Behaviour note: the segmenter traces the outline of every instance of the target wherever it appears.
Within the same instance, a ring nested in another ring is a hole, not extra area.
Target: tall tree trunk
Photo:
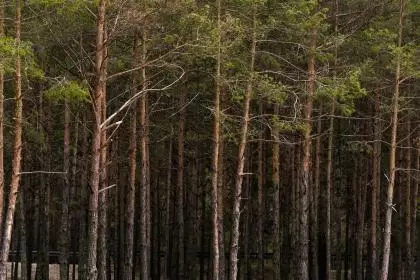
[[[404,279],[410,279],[412,263],[413,262],[412,255],[412,240],[411,231],[412,233],[411,224],[411,182],[412,184],[411,175],[412,162],[411,155],[411,121],[412,120],[408,119],[406,125],[406,145],[407,149],[405,149],[406,156],[405,157],[406,168],[405,189],[404,201],[405,205],[404,218],[404,238],[405,259],[404,266]]]
[[[368,279],[376,280],[378,277],[377,245],[377,221],[378,213],[377,209],[380,187],[380,173],[381,137],[381,127],[380,118],[381,114],[380,109],[380,93],[379,89],[375,90],[374,114],[373,127],[374,139],[372,161],[371,207],[370,216],[371,220],[370,224],[370,228],[369,247],[370,255],[368,258],[368,262],[367,275]]]
[[[61,213],[60,236],[60,254],[59,258],[60,264],[60,280],[68,280],[69,276],[69,248],[70,244],[69,217],[70,189],[69,175],[70,167],[70,120],[71,122],[69,103],[65,101],[64,108],[64,148],[63,153],[64,165],[64,185],[62,191]]]
[[[326,280],[331,279],[331,191],[333,188],[333,146],[334,128],[335,100],[333,100],[331,106],[330,110],[329,127],[328,135],[327,166],[327,184],[325,196],[325,208],[326,206],[325,227],[324,229],[325,233],[325,256],[326,254],[325,278]]]
[[[124,256],[125,260],[124,265],[124,279],[128,280],[132,279],[133,262],[134,246],[134,229],[135,207],[135,202],[136,168],[137,164],[136,160],[137,146],[137,116],[135,107],[131,112],[130,121],[130,129],[129,152],[129,185],[126,192],[127,201],[126,202],[126,223],[125,252]],[[137,51],[137,34],[134,34],[132,56],[134,67],[136,67],[138,58]],[[138,89],[137,75],[139,74],[135,71],[132,76],[132,80],[131,91],[133,97]]]
[[[413,252],[415,252],[417,257],[415,259],[414,257],[413,266],[411,271],[411,275],[409,279],[414,280],[416,276],[420,275],[420,260],[418,256],[419,252],[420,252],[419,247],[420,243],[417,236],[419,223],[417,221],[417,206],[418,196],[419,180],[415,180],[412,185],[413,190],[412,191],[412,231],[413,241],[412,239],[413,247]],[[414,152],[415,158],[415,169],[420,171],[420,140],[416,144],[416,151]],[[420,133],[419,126],[417,123],[417,139],[420,139]]]
[[[3,223],[4,201],[4,132],[3,134],[4,128],[4,69],[0,69],[0,241],[1,243],[1,238],[3,231]],[[5,5],[5,0],[0,0],[0,38],[4,38],[4,27]]]
[[[79,211],[80,219],[79,246],[78,275],[79,279],[83,280],[87,279],[87,249],[86,251],[87,243],[87,211],[86,212],[87,206],[88,173],[89,168],[88,159],[89,156],[88,129],[86,125],[83,125],[81,134],[82,142],[81,146],[82,162],[80,178],[79,198],[79,202],[81,206],[80,213]],[[86,123],[87,117],[85,112],[82,117],[83,123]]]
[[[240,216],[241,212],[240,208],[241,204],[242,186],[244,173],[245,153],[248,135],[248,127],[250,116],[250,106],[253,90],[253,81],[256,47],[256,7],[254,3],[253,8],[253,19],[251,50],[251,58],[249,70],[250,72],[245,95],[243,115],[241,123],[241,133],[238,153],[234,195],[233,200],[232,221],[230,259],[230,280],[236,280],[238,275],[237,262],[238,264],[239,238],[239,234]]]
[[[264,193],[263,194],[264,182],[264,145],[263,141],[264,135],[264,127],[262,123],[260,123],[259,131],[258,136],[259,140],[258,141],[258,189],[257,202],[258,208],[257,213],[258,235],[257,233],[258,266],[258,279],[264,279],[264,257],[263,230],[264,222],[263,224],[264,203],[263,199]],[[264,112],[263,100],[260,100],[259,105],[259,112],[260,116],[263,116]]]
[[[107,276],[106,270],[107,266],[107,228],[107,193],[111,190],[108,190],[108,171],[107,150],[108,152],[107,134],[106,129],[101,129],[100,166],[100,182],[99,201],[98,226],[98,280],[106,280]],[[103,42],[104,42],[102,50],[104,59],[102,63],[102,73],[101,73],[106,81],[107,71],[107,58],[108,54],[107,49],[107,34],[106,25],[104,25],[104,35]],[[101,82],[102,90],[102,96],[101,101],[102,105],[101,116],[101,122],[107,118],[107,107],[106,82]]]
[[[392,112],[392,116],[391,120],[392,124],[391,137],[391,142],[389,164],[389,179],[387,191],[387,196],[386,205],[387,203],[384,234],[383,257],[381,272],[381,280],[387,280],[388,278],[391,237],[391,229],[393,205],[393,195],[394,191],[396,167],[395,164],[397,140],[398,113],[399,107],[401,60],[401,56],[398,52],[397,57],[395,79],[395,90],[393,95]],[[399,9],[398,45],[398,47],[402,47],[403,24],[404,16],[404,8],[405,2],[404,0],[400,0]]]
[[[20,279],[23,280],[27,280],[28,278],[28,265],[30,265],[30,263],[28,263],[27,252],[27,244],[28,238],[26,225],[25,212],[25,208],[24,195],[20,195],[19,198],[19,215],[20,233],[20,237],[19,235],[20,240],[21,254],[20,260],[21,264],[21,275]],[[23,190],[23,185],[22,188]]]
[[[312,99],[315,89],[315,52],[317,41],[317,29],[312,29],[309,35],[310,41],[310,51],[308,59],[308,73],[307,96],[303,114],[305,126],[303,136],[303,155],[301,169],[301,181],[299,184],[298,200],[299,208],[298,212],[299,230],[299,237],[297,249],[297,254],[298,254],[296,275],[299,280],[309,280],[308,269],[308,222],[308,201],[309,203],[308,197],[310,185],[311,163],[311,146],[312,148],[311,131],[312,103]]]
[[[213,262],[212,277],[213,280],[219,280],[219,261],[220,257],[219,250],[219,239],[218,212],[219,214],[218,205],[218,183],[219,167],[218,160],[219,162],[220,120],[220,104],[221,82],[221,40],[221,0],[216,0],[217,14],[217,47],[215,77],[214,109],[213,132],[212,141],[213,141],[212,164],[212,180],[211,197],[212,213],[211,217],[212,223],[212,258]]]
[[[149,246],[150,246],[148,232],[150,222],[149,217],[150,205],[148,202],[150,186],[149,174],[148,133],[148,97],[146,93],[140,97],[140,130],[141,134],[140,137],[141,159],[141,178],[140,201],[141,208],[140,215],[140,235],[141,253],[140,257],[141,265],[141,279],[145,280],[149,278],[149,257],[150,253]],[[146,44],[147,42],[146,32],[144,28],[142,31],[142,40],[141,62],[143,66],[146,62],[147,48]],[[143,90],[147,88],[146,69],[142,66],[140,77],[140,81]]]
[[[273,268],[273,279],[281,279],[280,266],[280,258],[281,254],[280,249],[281,244],[280,235],[280,171],[280,165],[279,154],[280,150],[279,135],[279,131],[278,127],[274,126],[272,134],[273,134],[272,158],[272,178],[273,186],[274,194],[273,192],[274,200],[274,231]],[[274,111],[274,116],[279,116],[279,105],[275,104]]]
[[[168,153],[167,170],[165,204],[165,236],[164,249],[165,255],[164,260],[164,270],[162,274],[169,279],[170,275],[170,261],[171,255],[170,246],[171,218],[171,199],[172,187],[171,189],[172,183],[172,152],[173,148],[172,139],[172,134],[173,132],[171,127],[170,136],[168,142]]]
[[[14,131],[13,153],[12,168],[12,172],[9,197],[8,200],[8,205],[4,227],[4,232],[2,233],[2,237],[0,251],[0,280],[6,280],[6,274],[7,270],[6,268],[10,247],[17,196],[19,191],[22,153],[22,120],[23,110],[21,82],[21,59],[18,53],[15,60],[15,71],[14,84],[15,96]],[[15,37],[15,47],[20,49],[21,21],[21,15],[20,0],[15,0],[15,7],[16,14],[15,21],[15,28],[16,32]]]
[[[96,82],[93,97],[93,124],[91,162],[91,179],[89,194],[88,236],[88,271],[87,280],[97,280],[98,275],[97,264],[98,222],[98,202],[101,173],[100,167],[101,159],[101,142],[102,132],[101,123],[103,114],[102,111],[104,91],[106,80],[104,69],[105,62],[104,51],[105,14],[106,6],[106,0],[100,0],[97,18],[96,43],[95,71],[96,77]]]
[[[180,111],[178,133],[178,162],[177,185],[177,201],[178,207],[177,211],[178,233],[178,279],[184,279],[185,275],[185,246],[184,229],[185,225],[184,220],[184,153],[185,131],[185,122],[187,95],[187,85],[185,84],[181,90],[179,105]]]
[[[223,121],[221,124],[219,143],[219,150],[218,171],[219,169],[218,178],[218,226],[219,248],[219,280],[224,280],[226,271],[225,262],[226,257],[225,252],[224,226],[224,186],[225,182],[224,173],[224,151],[225,147],[223,125]],[[221,102],[220,107],[223,112],[226,100],[226,94],[224,86],[222,91],[221,89]]]
[[[326,210],[322,202],[325,202],[325,193],[322,192],[323,196],[322,197],[323,201],[319,204],[320,198],[321,160],[322,138],[322,117],[323,107],[320,103],[319,110],[315,146],[315,158],[314,183],[313,187],[310,191],[311,206],[310,207],[310,246],[311,244],[310,251],[311,255],[310,264],[311,268],[310,273],[311,279],[325,279],[326,275],[325,276],[326,259],[324,255],[326,252],[325,248],[326,236],[325,232],[321,226],[325,226],[325,220],[322,219],[322,223],[318,223],[318,213],[322,210],[322,215],[324,215]]]

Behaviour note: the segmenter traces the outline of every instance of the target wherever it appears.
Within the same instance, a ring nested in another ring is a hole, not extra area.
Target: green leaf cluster
[[[79,83],[75,81],[69,81],[65,80],[65,81],[56,84],[50,88],[45,92],[45,96],[49,99],[55,101],[65,101],[78,103],[76,102],[85,102],[89,100],[89,92],[86,85]]]

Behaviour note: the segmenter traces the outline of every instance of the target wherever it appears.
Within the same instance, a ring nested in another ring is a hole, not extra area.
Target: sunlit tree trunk
[[[398,112],[399,108],[400,81],[401,69],[401,55],[397,53],[395,80],[395,90],[393,95],[392,110],[392,116],[391,121],[392,125],[391,132],[391,142],[389,162],[389,179],[387,191],[386,210],[385,224],[384,233],[383,256],[380,280],[388,280],[389,262],[391,243],[391,228],[393,207],[393,199],[395,180],[396,167],[395,164],[397,141]],[[398,41],[398,48],[402,46],[403,25],[405,0],[400,0],[399,9]]]
[[[3,221],[4,199],[4,132],[3,134],[4,128],[4,70],[0,68],[0,241],[3,231]],[[0,0],[0,39],[4,37],[4,27],[5,5],[5,0]]]
[[[248,134],[248,127],[250,116],[250,106],[253,90],[253,83],[256,47],[256,6],[252,6],[253,12],[253,20],[251,48],[251,57],[249,69],[250,72],[248,80],[245,94],[243,114],[241,124],[241,130],[240,139],[237,162],[237,166],[235,182],[234,197],[232,215],[232,221],[230,257],[230,280],[236,280],[238,275],[238,265],[239,239],[239,230],[241,209],[242,189],[243,178],[244,174],[245,156]]]
[[[220,104],[221,82],[221,40],[221,0],[216,0],[217,14],[217,47],[215,77],[214,107],[213,132],[212,141],[213,141],[212,164],[212,185],[211,190],[212,212],[211,216],[212,224],[212,252],[213,250],[212,259],[213,263],[212,272],[212,276],[213,280],[219,280],[219,261],[220,257],[219,250],[219,237],[218,212],[219,214],[218,205],[218,183],[219,167],[218,160],[219,162],[220,120]]]
[[[308,219],[309,201],[308,197],[310,185],[311,163],[311,149],[312,145],[311,132],[312,102],[312,97],[315,90],[315,52],[317,41],[317,29],[312,29],[309,35],[310,47],[308,61],[308,71],[307,94],[303,115],[304,120],[303,145],[303,155],[301,165],[301,171],[298,196],[298,200],[299,208],[298,207],[299,237],[297,251],[298,256],[297,261],[297,266],[296,277],[301,280],[309,280],[308,269],[308,251],[309,247],[308,240]]]
[[[100,186],[99,201],[98,226],[98,280],[106,280],[107,276],[106,270],[107,266],[107,235],[108,231],[107,222],[107,198],[110,191],[108,188],[108,168],[107,153],[108,149],[107,134],[106,128],[101,130],[100,165]],[[102,109],[101,122],[105,120],[107,116],[107,102],[106,87],[107,65],[107,58],[108,54],[107,47],[107,34],[106,25],[104,25],[104,42],[102,50],[104,60],[102,64],[102,73],[104,81],[101,85],[102,87],[102,99],[101,97]]]
[[[87,280],[97,280],[98,275],[97,264],[98,223],[98,203],[101,172],[101,139],[102,135],[101,122],[103,115],[102,111],[104,92],[104,84],[106,83],[104,69],[105,60],[104,53],[105,12],[106,6],[106,0],[100,0],[99,5],[97,19],[96,42],[95,70],[96,80],[93,95],[93,131],[92,135],[91,168],[89,196],[88,234],[88,271]]]
[[[15,72],[14,81],[15,101],[14,124],[13,158],[12,163],[12,172],[9,197],[8,200],[8,207],[6,213],[3,236],[2,237],[0,251],[0,280],[6,280],[6,267],[10,248],[16,203],[19,188],[21,167],[22,151],[22,120],[23,110],[21,82],[21,59],[18,53],[15,60]],[[16,11],[15,20],[15,47],[20,49],[21,27],[21,13],[20,0],[15,0],[15,13]]]
[[[141,209],[140,214],[140,241],[141,251],[140,255],[141,269],[140,274],[142,279],[148,279],[150,273],[149,268],[150,245],[148,233],[148,229],[150,224],[150,212],[148,199],[150,198],[148,191],[150,190],[149,169],[149,160],[148,137],[148,97],[146,92],[140,98],[140,138],[141,160],[141,177],[140,200],[140,205]],[[144,65],[146,61],[147,49],[147,38],[145,29],[143,27],[142,32],[142,38],[141,61],[142,65]],[[146,68],[142,67],[140,71],[140,82],[143,90],[147,88]]]

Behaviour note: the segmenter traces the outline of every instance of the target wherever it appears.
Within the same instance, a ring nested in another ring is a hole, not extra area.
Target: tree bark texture
[[[12,168],[12,173],[8,203],[8,207],[6,213],[3,235],[2,237],[0,251],[0,280],[6,280],[6,266],[10,249],[16,202],[19,190],[22,154],[22,129],[23,109],[21,82],[21,59],[19,55],[17,55],[15,61],[14,89],[15,93],[14,131],[13,153]],[[21,13],[20,0],[15,0],[15,40],[16,48],[20,48],[21,28]]]
[[[232,221],[230,257],[230,280],[236,280],[238,276],[238,263],[239,241],[239,230],[241,209],[242,189],[243,178],[244,174],[245,156],[248,134],[248,127],[250,115],[250,106],[253,90],[253,74],[255,62],[256,44],[256,8],[254,5],[253,10],[253,24],[252,35],[250,68],[249,66],[250,75],[247,82],[244,104],[243,114],[241,124],[241,132],[237,162],[237,169],[236,173],[234,194],[233,199]]]
[[[105,79],[104,66],[105,62],[104,51],[105,14],[106,6],[106,0],[100,0],[97,18],[96,43],[95,70],[96,78],[96,82],[93,94],[93,124],[92,143],[91,160],[90,189],[88,193],[89,197],[88,230],[88,251],[87,280],[97,280],[98,275],[97,264],[98,227],[98,220],[99,192],[101,173],[100,167],[101,159],[101,140],[102,134],[101,123],[103,114],[102,111]]]
[[[380,280],[388,280],[389,265],[389,261],[391,246],[391,229],[393,206],[393,199],[395,182],[396,168],[395,164],[396,158],[397,136],[398,118],[399,102],[400,86],[401,64],[401,59],[400,54],[397,54],[397,60],[395,76],[395,88],[392,105],[392,116],[391,121],[392,125],[391,130],[391,142],[389,164],[389,180],[387,189],[386,212],[384,233],[383,256]],[[402,47],[402,40],[405,0],[400,0],[399,9],[398,41],[398,47]]]

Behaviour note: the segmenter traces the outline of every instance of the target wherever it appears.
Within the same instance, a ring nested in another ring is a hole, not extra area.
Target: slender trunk
[[[169,279],[170,275],[170,260],[171,256],[170,245],[171,220],[171,216],[170,212],[171,208],[172,176],[172,152],[173,148],[172,141],[172,128],[171,133],[168,142],[168,154],[166,186],[165,205],[165,236],[164,249],[165,255],[164,260],[164,267],[163,265],[164,270],[162,274]]]
[[[15,60],[15,71],[14,84],[15,96],[14,131],[13,153],[12,168],[12,172],[9,197],[8,200],[8,205],[4,227],[3,238],[1,241],[0,254],[0,280],[6,280],[6,267],[10,248],[14,217],[17,197],[19,189],[22,153],[22,109],[23,105],[22,100],[21,77],[21,59],[18,53]],[[16,18],[15,19],[15,27],[16,31],[15,38],[15,47],[20,48],[21,13],[20,0],[16,0],[15,3]]]
[[[388,276],[391,239],[391,229],[393,206],[393,196],[394,190],[396,169],[395,164],[397,140],[398,114],[399,106],[400,81],[401,63],[401,55],[397,53],[397,60],[395,78],[395,89],[393,97],[392,112],[392,116],[391,123],[392,121],[391,142],[389,164],[389,179],[387,191],[387,196],[386,205],[387,203],[384,234],[383,257],[381,275],[381,280],[387,280]],[[404,8],[405,2],[404,0],[400,0],[398,43],[398,47],[402,46]]]
[[[308,210],[309,204],[308,195],[310,187],[311,161],[311,146],[312,148],[311,131],[312,103],[312,99],[315,89],[315,52],[317,40],[317,30],[313,29],[310,34],[310,52],[308,60],[308,79],[306,103],[304,109],[304,120],[305,126],[303,134],[303,155],[301,169],[301,181],[299,184],[299,195],[298,200],[299,208],[298,212],[299,230],[299,237],[297,249],[298,258],[297,261],[297,269],[296,274],[298,279],[303,280],[309,280],[308,269]]]
[[[219,150],[218,171],[219,169],[218,178],[218,226],[219,248],[219,280],[224,280],[226,271],[225,264],[225,251],[224,228],[224,186],[225,182],[224,177],[224,150],[225,146],[224,137],[223,127],[221,127],[221,131],[219,141]],[[226,96],[225,87],[221,92],[221,103],[220,105],[222,111],[224,108]]]
[[[320,103],[319,110],[315,146],[315,157],[314,184],[310,194],[311,194],[310,221],[311,226],[310,229],[311,239],[310,243],[311,263],[311,278],[315,279],[325,279],[326,257],[324,254],[326,253],[325,246],[326,248],[326,234],[322,227],[323,225],[325,228],[325,220],[322,219],[321,223],[318,223],[318,215],[321,210],[322,215],[324,215],[326,210],[324,205],[322,202],[326,202],[325,197],[325,192],[321,192],[324,196],[320,197],[321,161],[322,137],[322,119],[323,107]],[[323,200],[320,204],[319,202],[321,198]]]
[[[20,260],[21,264],[21,275],[20,279],[23,280],[27,280],[28,278],[28,267],[27,248],[27,243],[28,239],[26,227],[25,210],[24,195],[20,195],[19,198],[19,213],[20,233],[20,237],[19,235],[20,240],[21,254]],[[23,185],[22,188],[23,190]]]
[[[101,136],[100,159],[100,189],[104,190],[99,192],[99,197],[98,230],[98,280],[106,280],[107,276],[106,270],[107,266],[107,216],[107,199],[109,190],[105,190],[108,186],[108,171],[107,150],[108,152],[107,134],[106,129],[101,129]],[[107,34],[106,25],[104,25],[104,36],[103,40],[104,42],[102,50],[103,54],[102,71],[101,75],[102,75],[106,81],[107,69]],[[102,90],[102,96],[101,101],[102,105],[101,116],[101,122],[106,119],[107,113],[106,82],[101,82]]]
[[[73,201],[77,201],[78,196],[77,193],[76,186],[78,186],[77,182],[78,160],[79,131],[79,111],[77,110],[75,116],[73,138],[73,144],[71,150],[71,174],[70,181],[70,196]],[[79,241],[77,233],[78,233],[80,229],[79,224],[77,213],[77,209],[74,205],[70,211],[70,218],[69,216],[71,226],[70,233],[71,246],[73,255],[72,270],[72,279],[76,280],[76,269],[77,265],[76,258],[76,252],[78,251]]]
[[[237,167],[235,183],[234,197],[232,215],[232,230],[230,258],[230,280],[236,280],[238,275],[237,269],[239,246],[239,232],[240,216],[241,212],[240,208],[241,204],[242,187],[245,159],[245,153],[248,135],[248,125],[250,117],[250,106],[253,90],[253,81],[256,47],[256,8],[254,4],[253,9],[253,23],[252,32],[251,55],[250,67],[249,68],[250,74],[248,79],[244,102],[244,106],[243,115],[241,123],[241,134],[239,146]]]
[[[263,224],[264,203],[263,199],[264,177],[264,145],[263,141],[264,135],[264,127],[261,122],[259,129],[258,138],[259,138],[258,143],[258,188],[257,203],[258,207],[257,214],[257,222],[258,232],[257,236],[258,256],[258,279],[264,279],[264,258],[263,229],[264,222]],[[264,108],[262,100],[260,100],[259,105],[259,113],[262,117],[264,113]]]
[[[216,0],[217,12],[217,51],[215,84],[214,103],[213,137],[212,138],[213,142],[212,165],[212,187],[211,192],[212,210],[212,214],[211,218],[212,222],[212,248],[213,252],[212,257],[213,262],[212,279],[217,280],[219,279],[219,262],[220,258],[219,249],[219,239],[218,212],[219,214],[218,205],[218,185],[219,167],[218,160],[219,162],[220,120],[220,103],[221,81],[221,62],[222,64],[221,52],[221,0]]]
[[[82,162],[83,164],[81,169],[80,182],[79,194],[80,204],[81,205],[79,214],[80,216],[79,220],[80,222],[79,242],[79,246],[78,275],[79,279],[83,280],[87,279],[87,249],[86,251],[87,243],[87,210],[87,199],[88,177],[88,163],[89,151],[88,134],[88,128],[83,124],[81,133],[82,135],[82,144],[81,148],[82,158]],[[84,113],[83,118],[83,123],[86,123],[86,113]]]
[[[177,200],[178,208],[177,212],[178,232],[178,279],[184,279],[185,275],[185,255],[184,220],[184,153],[185,131],[185,118],[186,112],[185,108],[187,99],[187,85],[183,85],[180,96],[179,105],[180,109],[178,139],[178,163],[177,186]]]
[[[149,251],[148,228],[150,223],[149,218],[149,207],[148,199],[149,197],[148,190],[150,190],[149,172],[148,139],[148,101],[147,94],[143,94],[140,99],[140,130],[141,134],[140,137],[141,159],[141,178],[140,201],[141,208],[140,215],[140,237],[141,253],[140,257],[141,265],[141,279],[145,280],[149,278]],[[143,28],[142,33],[142,41],[141,62],[143,66],[146,61],[147,48],[146,43],[146,32]],[[143,90],[147,88],[146,71],[145,66],[141,70],[140,82]]]
[[[411,231],[412,233],[411,224],[411,173],[412,175],[411,168],[412,163],[411,154],[411,120],[408,118],[406,126],[406,147],[409,147],[405,150],[406,154],[405,160],[406,166],[406,174],[405,199],[404,227],[405,251],[404,274],[404,279],[410,279],[412,263],[413,262],[412,255],[412,240]]]
[[[368,260],[369,265],[367,271],[367,275],[368,279],[376,280],[378,278],[377,249],[377,221],[378,213],[377,208],[378,200],[378,196],[380,188],[380,163],[381,145],[380,138],[381,140],[380,107],[380,93],[378,89],[375,92],[374,114],[373,127],[374,139],[372,161],[372,176],[371,199],[371,204],[370,219],[371,217],[370,229],[369,246],[370,256]]]
[[[89,193],[88,238],[88,271],[87,280],[97,280],[98,275],[97,264],[98,221],[98,202],[101,173],[100,165],[101,161],[101,141],[102,131],[101,127],[103,98],[104,92],[104,84],[106,83],[104,69],[105,60],[104,53],[105,12],[106,0],[100,0],[97,19],[96,42],[96,55],[95,59],[96,83],[94,91],[93,108],[93,112],[94,116],[93,121],[93,126],[91,160],[91,181]]]
[[[420,242],[416,241],[418,240],[417,233],[418,235],[418,227],[419,223],[417,221],[417,206],[418,196],[419,180],[414,180],[412,187],[413,187],[412,194],[412,234],[413,238],[412,242],[413,246],[413,252],[419,253],[420,252],[419,248]],[[416,276],[420,275],[420,258],[416,257],[413,262],[413,266],[411,271],[411,275],[409,279],[414,280]],[[420,141],[418,141],[416,146],[415,157],[415,169],[420,171]],[[419,127],[417,124],[417,139],[420,139],[420,134]]]
[[[126,223],[125,252],[124,256],[125,260],[124,265],[124,279],[128,280],[132,280],[133,261],[134,245],[134,229],[135,207],[135,196],[136,174],[137,135],[136,134],[137,126],[136,110],[134,108],[131,112],[130,121],[130,129],[129,152],[129,185],[126,192],[127,201],[126,202]],[[134,34],[132,55],[135,68],[137,64],[137,34]],[[138,72],[133,72],[131,90],[133,96],[137,91],[138,86],[137,79]]]
[[[60,234],[60,254],[59,258],[60,264],[60,280],[68,280],[69,274],[69,248],[70,242],[69,221],[69,211],[70,195],[69,191],[70,185],[69,181],[70,159],[70,120],[71,122],[69,103],[65,101],[64,108],[64,149],[63,153],[64,165],[64,185],[62,191],[61,215]]]
[[[4,132],[3,134],[4,128],[4,70],[0,68],[0,241],[1,243],[1,238],[3,231],[3,223],[4,201]],[[4,38],[4,32],[5,0],[0,0],[0,38]]]
[[[331,105],[330,113],[328,137],[328,141],[327,170],[327,186],[325,196],[325,205],[326,209],[325,222],[325,253],[326,257],[325,276],[325,280],[331,279],[331,191],[333,188],[333,148],[334,126],[335,103],[334,99]]]
[[[272,148],[272,175],[274,203],[274,233],[273,266],[273,279],[281,279],[280,268],[280,254],[281,256],[280,248],[281,244],[280,235],[280,165],[279,154],[280,150],[279,137],[279,129],[274,125],[273,132],[273,140],[274,140]],[[275,104],[274,113],[275,117],[279,115],[279,105]]]
[[[368,183],[366,174],[369,166],[368,165],[364,158],[360,160],[360,168],[357,174],[359,175],[356,188],[357,188],[357,209],[356,234],[355,238],[356,242],[356,254],[356,263],[355,265],[356,267],[353,278],[359,280],[363,280],[363,254],[364,226],[364,222],[366,203],[366,196],[367,192],[366,187]]]

